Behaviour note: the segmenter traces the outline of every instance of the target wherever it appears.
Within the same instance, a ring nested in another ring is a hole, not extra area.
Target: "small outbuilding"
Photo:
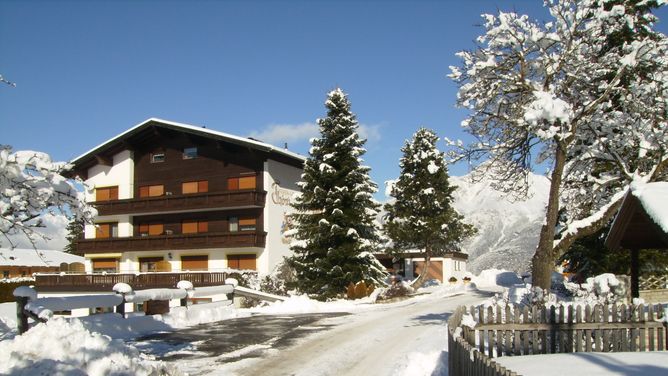
[[[608,249],[615,250],[620,248],[627,249],[631,252],[631,288],[633,297],[639,297],[640,293],[639,276],[639,252],[644,249],[659,249],[668,251],[668,182],[653,182],[655,183],[634,184],[624,198],[619,211],[608,234],[605,244]]]
[[[0,248],[0,272],[2,273],[0,277],[4,279],[22,277],[30,277],[34,273],[75,272],[83,272],[83,266],[84,258],[76,255],[54,250],[25,249],[17,248],[13,249],[5,248]]]

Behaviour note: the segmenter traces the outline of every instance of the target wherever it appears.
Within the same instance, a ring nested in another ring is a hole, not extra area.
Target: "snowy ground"
[[[521,375],[533,375],[550,376],[573,375],[603,376],[616,375],[668,376],[668,352],[664,351],[649,352],[587,353],[577,353],[521,356],[496,358],[495,361]]]
[[[447,375],[447,351],[446,320],[457,306],[479,304],[491,295],[463,285],[430,286],[420,291],[420,295],[396,302],[373,304],[369,298],[353,301],[317,302],[302,296],[258,308],[241,310],[219,304],[175,308],[169,315],[139,316],[123,319],[113,314],[96,315],[81,319],[54,319],[34,327],[22,336],[16,335],[15,303],[0,303],[0,375],[49,375],[55,373],[62,375],[209,375],[244,375],[248,374],[281,375]],[[647,353],[584,354],[508,357],[498,358],[502,363],[520,374],[531,375],[568,374],[636,374],[651,375],[668,374],[668,352]],[[481,290],[501,291],[521,281],[514,273],[489,269],[472,280]],[[137,338],[157,332],[170,332],[174,334],[153,335],[152,339]],[[250,335],[249,325],[256,330]],[[228,343],[220,345],[221,337]]]
[[[307,330],[327,328],[321,331],[315,330],[289,347],[278,350],[275,345],[284,339],[280,336],[247,346],[232,353],[222,353],[215,356],[184,358],[174,361],[181,365],[183,371],[195,375],[382,375],[447,375],[447,346],[446,321],[454,309],[461,304],[477,304],[490,295],[469,291],[449,292],[440,291],[395,303],[350,307],[354,314],[322,319],[302,328]],[[268,310],[276,315],[275,306]],[[197,352],[197,345],[188,350]],[[282,310],[283,315],[290,310]],[[242,356],[253,353],[250,357]]]

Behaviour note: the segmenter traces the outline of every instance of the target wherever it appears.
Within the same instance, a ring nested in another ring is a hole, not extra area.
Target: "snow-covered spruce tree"
[[[385,205],[386,212],[384,230],[393,243],[389,251],[391,253],[409,250],[418,250],[424,252],[425,264],[421,274],[413,283],[413,287],[420,287],[427,278],[431,257],[458,250],[460,242],[475,232],[473,226],[463,223],[463,218],[452,206],[452,192],[457,188],[450,186],[443,153],[438,151],[436,144],[438,137],[433,131],[421,127],[413,136],[412,140],[406,142],[402,149],[403,155],[400,161],[401,174],[392,186],[390,194],[394,199]]]
[[[553,19],[542,25],[517,14],[483,15],[486,33],[479,37],[476,50],[458,53],[464,64],[452,68],[451,76],[460,86],[457,103],[472,113],[462,124],[479,141],[450,154],[454,158],[487,159],[478,172],[494,178],[499,189],[519,195],[526,193],[527,175],[536,163],[551,163],[550,188],[545,221],[532,262],[533,285],[549,289],[551,272],[558,257],[578,238],[594,233],[608,222],[618,208],[630,184],[666,180],[668,141],[667,107],[668,101],[668,47],[666,36],[651,29],[656,18],[648,11],[659,4],[655,1],[550,0],[546,2]]]
[[[0,232],[12,248],[14,245],[10,236],[22,234],[28,238],[34,246],[36,239],[45,236],[33,229],[44,226],[40,218],[44,215],[64,215],[78,220],[91,222],[96,213],[95,209],[85,204],[82,193],[78,192],[73,183],[62,175],[69,167],[66,163],[52,162],[48,154],[32,151],[18,151],[13,153],[10,146],[0,146]]]
[[[348,284],[363,281],[379,285],[385,276],[384,268],[371,253],[376,250],[379,238],[375,219],[379,205],[371,196],[378,188],[369,178],[369,167],[363,166],[361,156],[365,151],[362,146],[366,142],[357,135],[358,124],[350,109],[350,103],[342,90],[338,89],[329,92],[325,105],[328,111],[326,118],[318,120],[321,137],[312,139],[310,153],[305,165],[300,186],[302,191],[293,204],[297,212],[292,216],[295,221],[295,229],[290,232],[295,239],[290,245],[295,254],[287,261],[295,269],[297,280],[293,285],[300,291],[321,299],[326,299],[344,294]]]

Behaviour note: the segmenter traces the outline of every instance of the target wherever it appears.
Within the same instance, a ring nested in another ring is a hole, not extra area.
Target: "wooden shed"
[[[605,244],[608,249],[615,250],[620,248],[629,250],[631,254],[631,288],[633,297],[639,297],[639,269],[638,256],[642,249],[660,249],[668,251],[668,181],[642,184],[634,184],[625,197],[606,239]]]

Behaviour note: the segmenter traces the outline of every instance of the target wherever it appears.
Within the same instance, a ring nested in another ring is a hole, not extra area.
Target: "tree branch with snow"
[[[653,30],[656,19],[649,11],[660,4],[652,1],[638,3],[618,1],[601,2],[594,0],[551,0],[546,2],[553,20],[543,24],[529,20],[527,16],[501,12],[497,15],[483,15],[485,31],[474,50],[458,53],[463,65],[452,68],[451,77],[459,84],[458,105],[469,110],[471,114],[462,124],[478,141],[450,153],[451,158],[458,155],[483,161],[478,168],[493,176],[496,188],[516,196],[526,194],[527,176],[537,163],[551,163],[551,185],[545,223],[533,261],[533,279],[539,287],[548,288],[552,269],[557,258],[575,239],[598,230],[613,216],[631,182],[665,180],[666,152],[668,148],[667,106],[668,102],[668,44],[666,36]]]
[[[11,146],[0,146],[0,233],[10,245],[14,246],[11,236],[16,235],[24,235],[34,246],[36,239],[46,237],[35,229],[45,226],[41,218],[46,215],[63,215],[83,221],[91,222],[96,213],[95,209],[85,203],[83,193],[78,191],[75,186],[75,182],[63,176],[70,166],[60,162],[52,162],[50,157],[44,153],[33,151],[22,151],[12,152]]]

